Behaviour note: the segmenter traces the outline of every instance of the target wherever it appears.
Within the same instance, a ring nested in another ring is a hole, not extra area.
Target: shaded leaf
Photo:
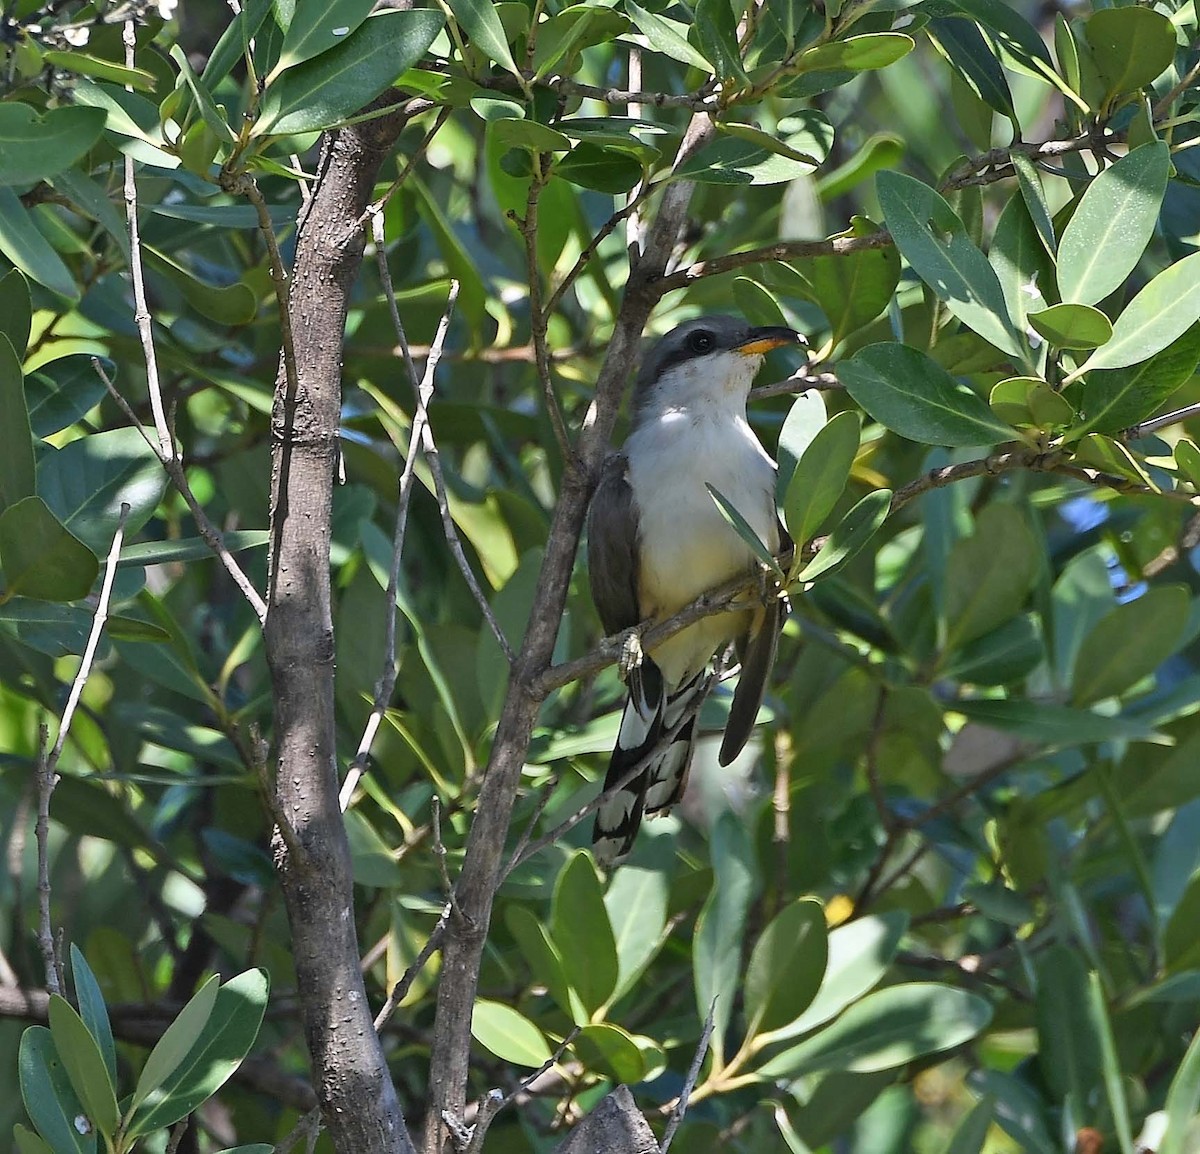
[[[19,362],[24,358],[31,326],[32,308],[28,284],[18,269],[12,269],[0,278],[0,335],[7,338]],[[0,372],[9,372],[5,367]]]
[[[711,484],[705,481],[705,486],[722,516],[751,550],[761,563],[770,569],[783,581],[784,575],[778,562],[767,546],[757,535],[741,512]]]
[[[646,1075],[646,1060],[634,1039],[620,1027],[608,1023],[587,1025],[581,1030],[572,1043],[572,1047],[587,1067],[619,1084],[633,1085],[641,1081]]]
[[[561,956],[568,979],[589,1013],[594,1012],[609,998],[616,986],[618,975],[618,956],[612,930],[604,904],[602,888],[588,854],[582,850],[576,852],[559,875],[554,892],[551,922],[551,933]]]
[[[764,929],[752,950],[746,974],[744,1000],[748,1036],[753,1036],[789,1026],[808,1008],[822,983],[826,968],[828,947],[823,906],[818,901],[805,898],[788,904]]]
[[[200,987],[167,1028],[146,1059],[127,1110],[134,1110],[167,1080],[185,1058],[196,1042],[212,1014],[219,990],[218,975],[211,975]]]
[[[708,60],[690,44],[686,34],[687,26],[660,14],[653,13],[630,0],[625,0],[624,8],[637,28],[645,37],[652,50],[688,65],[710,73],[713,69]]]
[[[80,293],[74,279],[61,259],[34,224],[27,210],[10,188],[0,186],[0,251],[29,278],[71,301],[78,301]]]
[[[469,36],[472,45],[489,59],[498,63],[513,75],[520,75],[512,55],[504,29],[492,0],[447,0],[456,22]],[[397,73],[411,67],[425,50],[427,43],[412,61],[405,64]]]
[[[64,602],[82,599],[88,595],[99,569],[96,555],[64,527],[39,497],[28,497],[7,508],[0,516],[0,566],[3,570],[5,596],[17,595],[53,602]]]
[[[858,450],[861,428],[858,415],[852,411],[835,414],[816,435],[801,457],[788,484],[784,505],[784,518],[790,535],[798,546],[808,541],[832,511],[842,495]]]
[[[98,983],[82,952],[73,942],[70,947],[71,971],[81,1018],[100,1050],[110,1078],[115,1086],[117,1076],[115,1044],[106,1005]]]
[[[48,437],[78,422],[99,403],[106,393],[103,381],[93,365],[91,356],[83,354],[73,354],[40,366],[38,370],[25,379],[25,392],[33,434],[39,439]],[[116,379],[116,364],[106,358],[99,357],[100,364],[111,381]]]
[[[58,994],[51,994],[47,1016],[56,1051],[60,1057],[73,1087],[91,1122],[101,1134],[110,1137],[115,1131],[120,1117],[112,1082],[99,1047],[72,1006]]]
[[[105,115],[100,109],[71,106],[47,109],[40,117],[29,104],[16,101],[0,102],[0,185],[28,185],[48,178],[79,160],[99,139],[104,129]]]
[[[96,1154],[98,1134],[92,1125],[78,1126],[77,1121],[86,1115],[62,1060],[58,1053],[50,1030],[42,1026],[31,1026],[22,1031],[18,1054],[19,1080],[22,1100],[29,1117],[55,1154]]]
[[[1110,339],[1113,333],[1112,325],[1105,314],[1090,305],[1063,303],[1035,312],[1028,313],[1027,320],[1034,330],[1056,347],[1068,349],[1091,349],[1104,344]]]
[[[0,423],[0,512],[29,497],[35,492],[36,470],[32,437],[24,392],[20,360],[6,335],[0,333],[0,411],[4,416]]]
[[[1106,98],[1137,90],[1149,84],[1171,65],[1175,57],[1176,36],[1173,24],[1167,16],[1151,8],[1134,6],[1103,9],[1093,12],[1083,24],[1084,30],[1094,63],[1106,85]]]

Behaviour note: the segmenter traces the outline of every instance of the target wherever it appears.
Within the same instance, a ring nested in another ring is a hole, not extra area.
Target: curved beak
[[[762,355],[774,349],[788,345],[807,347],[807,340],[803,335],[789,328],[781,326],[762,326],[751,329],[746,339],[735,347],[735,351],[745,355]]]

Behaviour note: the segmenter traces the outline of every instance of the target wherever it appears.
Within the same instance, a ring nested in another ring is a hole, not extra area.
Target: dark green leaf
[[[999,60],[973,21],[955,18],[932,19],[926,28],[929,36],[974,93],[992,108],[1016,124],[1016,116],[1012,95]]]
[[[58,255],[37,228],[25,207],[10,188],[0,186],[0,250],[14,266],[31,279],[73,302],[79,299],[80,293],[73,277]]]
[[[529,967],[535,980],[545,986],[561,1010],[579,1025],[585,1024],[590,1018],[577,993],[572,989],[567,976],[561,953],[546,928],[530,910],[523,906],[511,905],[505,912],[505,921]]]
[[[98,563],[94,553],[64,527],[39,497],[29,497],[7,508],[0,516],[0,565],[3,569],[5,593],[54,602],[74,601],[87,596],[98,573]]]
[[[814,899],[803,898],[789,904],[767,925],[752,950],[745,980],[744,1002],[748,1037],[763,1034],[789,1026],[809,1007],[822,983],[828,957],[827,937],[823,906]]]
[[[222,109],[218,108],[209,90],[202,80],[195,75],[187,56],[180,45],[176,44],[170,48],[171,59],[177,64],[181,76],[200,110],[202,120],[217,141],[232,145],[237,138]]]
[[[1063,945],[1053,945],[1036,959],[1037,988],[1038,1060],[1041,1071],[1056,1099],[1061,1100],[1069,1093],[1075,1102],[1084,1103],[1101,1083],[1100,1042],[1088,1004],[1088,978],[1083,959],[1078,949]]]
[[[31,325],[32,309],[28,283],[17,268],[0,277],[0,335],[7,338],[19,362],[24,358]]]
[[[258,311],[258,298],[250,286],[241,282],[225,285],[216,285],[205,283],[181,265],[146,245],[142,250],[148,264],[167,276],[180,290],[190,305],[203,316],[221,325],[232,326],[245,325],[254,319]]]
[[[990,632],[959,648],[939,664],[939,673],[944,677],[976,685],[1004,685],[1019,680],[1035,668],[1045,656],[1045,649],[1035,616],[1024,614],[1003,623]]]
[[[1072,703],[1085,705],[1122,692],[1150,674],[1175,651],[1186,638],[1185,629],[1191,609],[1191,598],[1184,586],[1156,586],[1134,600],[1119,605],[1096,623],[1079,650],[1072,687]]]
[[[456,22],[467,34],[473,46],[481,52],[486,58],[499,64],[514,75],[519,75],[519,71],[513,58],[505,31],[492,0],[448,0],[449,6]],[[404,66],[405,71],[425,51],[424,47],[414,60]]]
[[[471,1031],[474,1039],[497,1057],[505,1061],[532,1068],[538,1068],[551,1058],[551,1051],[543,1035],[536,1025],[509,1005],[484,999],[476,999],[473,1009]]]
[[[70,106],[49,109],[40,118],[29,104],[17,101],[0,102],[0,185],[28,185],[47,178],[73,164],[98,141],[104,129],[105,115],[100,109]]]
[[[784,1052],[758,1070],[763,1077],[774,1078],[829,1071],[866,1073],[895,1068],[925,1055],[951,1049],[976,1036],[987,1026],[993,1013],[990,1004],[979,996],[954,987],[930,983],[909,983],[890,987],[868,995],[845,1011],[833,1025]]]
[[[981,1099],[963,1118],[954,1132],[946,1154],[981,1154],[987,1135],[992,1123],[995,1103],[990,1095]]]
[[[1153,233],[1167,183],[1170,162],[1167,144],[1153,141],[1135,149],[1099,174],[1091,183],[1065,229],[1058,247],[1058,285],[1064,301],[1092,305],[1118,288],[1136,266]]]
[[[674,178],[714,184],[741,184],[764,185],[784,183],[811,173],[817,166],[832,140],[832,129],[824,140],[814,133],[811,118],[798,133],[779,140],[748,126],[721,125],[712,141],[683,162],[672,174]],[[814,156],[793,146],[793,142],[804,147],[815,146],[819,154]]]
[[[110,1138],[115,1131],[120,1117],[112,1082],[98,1045],[73,1007],[57,994],[52,994],[49,1003],[49,1023],[55,1046],[78,1097],[91,1122],[102,1135]]]
[[[208,57],[201,79],[210,92],[228,75],[238,61],[248,53],[250,45],[272,7],[272,0],[248,0],[226,26]]]
[[[267,88],[253,134],[287,134],[327,129],[361,108],[422,57],[444,23],[440,14],[428,9],[382,11],[370,17],[340,44],[319,56],[284,73]],[[491,5],[475,0],[457,0],[456,6],[491,11]]]
[[[795,576],[798,581],[813,581],[842,567],[862,549],[882,525],[888,514],[892,496],[891,490],[883,489],[869,494],[852,507],[833,530],[812,560]]]
[[[746,74],[742,63],[738,40],[738,26],[730,0],[696,0],[694,31],[701,50],[713,66],[717,76],[723,80],[746,80]]]
[[[125,525],[126,538],[132,537],[151,517],[165,487],[165,474],[157,458],[137,429],[119,428],[92,434],[74,441],[59,450],[47,450],[38,462],[38,491],[51,510],[72,533],[100,555],[107,552],[119,522],[121,503],[126,502],[131,506]]]
[[[975,721],[1054,747],[1063,747],[1115,740],[1150,740],[1156,737],[1154,729],[1135,719],[1116,716],[1106,716],[1090,711],[1015,699],[978,699],[955,701],[953,708]]]
[[[1113,335],[1112,325],[1105,314],[1090,305],[1063,303],[1035,312],[1028,312],[1027,319],[1034,330],[1056,347],[1067,349],[1092,349],[1106,343]]]
[[[772,570],[780,580],[784,580],[784,575],[777,561],[767,546],[757,535],[741,512],[713,486],[705,481],[705,486],[722,516],[751,550],[762,564]]]
[[[372,0],[296,0],[294,12],[285,34],[279,57],[266,80],[268,86],[281,72],[322,54],[342,42],[364,22],[372,7]]]
[[[93,365],[91,356],[83,354],[73,354],[42,365],[37,371],[26,378],[25,391],[33,434],[38,438],[46,438],[78,422],[99,403],[106,393],[103,381]],[[111,381],[116,379],[116,365],[105,357],[99,357],[99,362]]]
[[[876,180],[878,195],[894,240],[916,273],[928,284],[954,315],[1000,350],[1021,359],[1025,356],[1021,341],[1009,321],[1000,284],[987,259],[970,238],[961,220],[935,190],[903,174],[881,171]]]
[[[635,3],[634,0],[625,0],[625,9],[636,26],[646,38],[651,50],[688,65],[709,72],[714,71],[708,60],[691,45],[686,36],[687,26],[662,15],[653,13]]]
[[[0,332],[0,413],[4,414],[0,424],[0,512],[29,497],[35,492],[36,471],[32,436],[24,393],[21,365],[13,346],[5,335]]]
[[[18,1122],[14,1127],[13,1134],[17,1154],[55,1154],[54,1149],[35,1133]]]
[[[268,981],[265,971],[252,968],[221,985],[213,1010],[199,1038],[166,1080],[133,1114],[126,1131],[132,1137],[169,1126],[189,1113],[218,1090],[237,1068],[250,1049],[257,1035],[267,1003]]]
[[[554,173],[573,184],[598,191],[614,194],[627,192],[642,178],[643,168],[637,159],[624,152],[584,142],[579,144],[565,157],[555,165]]]
[[[1118,1061],[1114,1036],[1099,973],[1093,971],[1088,976],[1088,990],[1089,1012],[1100,1044],[1099,1048],[1104,1087],[1110,1115],[1114,1123],[1120,1148],[1126,1154],[1133,1154],[1134,1147],[1123,1077]]]
[[[118,565],[145,565],[208,559],[213,558],[213,550],[201,537],[159,541],[150,541],[123,546],[119,556]],[[224,533],[222,538],[226,548],[232,553],[263,546],[269,541],[269,532],[265,530],[243,530]]]
[[[1174,60],[1176,45],[1176,32],[1171,20],[1164,14],[1148,7],[1133,6],[1102,9],[1093,13],[1084,23],[1084,29],[1093,60],[1107,87],[1106,99],[1144,87],[1156,79]]]
[[[990,445],[1015,438],[1015,430],[997,418],[985,401],[918,350],[902,344],[888,342],[868,346],[837,366],[838,376],[852,397],[877,421],[905,438],[927,444],[958,446]]]
[[[1049,255],[1053,256],[1056,249],[1056,243],[1053,225],[1041,178],[1032,161],[1022,152],[1013,149],[1010,157],[1018,182],[1022,198],[1036,229],[1037,233]]]
[[[805,544],[820,527],[842,495],[859,447],[861,425],[857,414],[849,411],[837,414],[817,433],[797,464],[787,488],[784,504],[784,518],[789,532],[797,546]]]
[[[76,1121],[86,1118],[83,1107],[74,1089],[66,1068],[56,1049],[50,1030],[41,1026],[30,1026],[23,1031],[19,1045],[18,1064],[21,1095],[27,1114],[55,1154],[96,1154],[98,1136],[94,1127],[88,1124],[80,1131]]]
[[[559,875],[554,892],[551,922],[551,934],[562,958],[568,979],[589,1013],[594,1013],[612,995],[617,983],[619,965],[615,941],[604,903],[602,889],[589,856],[583,851],[577,851]]]
[[[71,971],[82,1020],[99,1047],[111,1080],[115,1086],[117,1075],[115,1046],[106,1005],[97,980],[81,951],[73,942],[70,947]]]
[[[1044,309],[1046,304],[1043,287],[1053,285],[1053,264],[1040,239],[1034,222],[1023,198],[1012,195],[1003,210],[996,227],[988,257],[999,281],[1012,323],[1018,332],[1027,333],[1028,326],[1027,317],[1030,312]]]

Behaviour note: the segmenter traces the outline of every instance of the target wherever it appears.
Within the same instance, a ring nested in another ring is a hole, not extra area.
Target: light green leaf
[[[235,143],[237,137],[222,110],[217,107],[210,92],[202,80],[196,76],[185,53],[180,45],[176,44],[170,48],[170,57],[176,64],[185,83],[200,110],[203,123],[207,126],[217,140],[229,144]]]
[[[1016,438],[1015,430],[999,419],[980,396],[961,384],[926,355],[904,344],[889,342],[867,346],[837,366],[838,376],[850,394],[872,417],[899,435],[926,444],[957,446],[989,445]]]
[[[823,201],[827,202],[844,195],[863,181],[869,178],[882,169],[895,168],[900,162],[905,152],[905,144],[901,137],[887,132],[873,134],[847,159],[835,169],[822,175],[817,182],[817,191]]]
[[[788,483],[805,451],[828,421],[824,394],[818,390],[807,390],[797,396],[783,422],[775,455],[778,463],[778,478],[777,499],[782,503]]]
[[[1167,1116],[1167,1126],[1158,1147],[1158,1154],[1185,1154],[1185,1141],[1188,1129],[1200,1108],[1200,1032],[1196,1032],[1183,1058],[1175,1073],[1167,1093],[1165,1108]]]
[[[859,447],[861,425],[857,413],[845,411],[835,415],[816,435],[798,462],[787,488],[784,504],[784,518],[789,532],[797,546],[806,543],[820,527],[842,495]]]
[[[588,1069],[619,1084],[632,1085],[642,1081],[646,1074],[646,1059],[633,1037],[618,1026],[606,1023],[586,1025],[572,1041],[572,1047]]]
[[[817,900],[805,898],[789,904],[767,925],[752,950],[746,974],[744,1000],[748,1037],[788,1027],[808,1008],[822,983],[828,958],[827,937],[823,907]]]
[[[854,36],[820,45],[802,53],[795,66],[800,72],[835,70],[857,72],[884,68],[907,55],[915,46],[912,38],[901,33],[882,32]]]
[[[1111,340],[1096,350],[1083,365],[1066,379],[1071,380],[1095,369],[1121,368],[1142,362],[1172,344],[1200,319],[1200,253],[1194,253],[1167,268],[1147,284],[1133,299],[1116,320]]]
[[[740,511],[712,485],[705,481],[705,486],[722,516],[747,545],[762,564],[772,570],[781,581],[786,578],[772,552],[757,535]]]
[[[1151,83],[1173,63],[1176,46],[1176,32],[1171,20],[1164,14],[1148,7],[1130,6],[1103,9],[1093,12],[1084,23],[1084,30],[1094,63],[1106,85],[1106,99],[1139,89]]]
[[[27,185],[46,179],[73,164],[98,141],[104,129],[105,115],[101,110],[75,106],[52,108],[39,117],[30,105],[17,101],[0,102],[0,185]]]
[[[1136,266],[1153,233],[1167,183],[1170,162],[1167,144],[1155,141],[1138,147],[1099,174],[1090,184],[1065,229],[1058,247],[1058,282],[1063,301],[1093,305],[1119,287]]]
[[[986,258],[971,240],[961,220],[934,189],[908,176],[893,172],[880,172],[875,183],[892,237],[914,270],[961,321],[1005,353],[1022,360],[1026,355],[1020,339],[1010,323],[1000,283]]]
[[[98,1136],[94,1127],[89,1126],[81,1133],[75,1122],[81,1117],[85,1117],[84,1108],[75,1091],[65,1065],[58,1053],[50,1030],[41,1026],[31,1026],[22,1031],[18,1054],[19,1081],[22,1100],[29,1117],[55,1154],[96,1154]]]
[[[1086,705],[1120,693],[1150,674],[1177,649],[1184,639],[1191,606],[1188,590],[1183,586],[1155,586],[1136,599],[1119,605],[1099,620],[1084,640],[1076,662],[1072,688],[1072,704]]]
[[[986,1095],[965,1115],[955,1131],[945,1154],[981,1154],[993,1119],[995,1103],[991,1095]]]
[[[568,980],[561,953],[546,927],[542,925],[533,912],[524,906],[510,905],[505,911],[505,921],[528,965],[535,980],[545,986],[561,1010],[577,1024],[582,1025],[588,1022],[590,1015]]]
[[[1011,196],[997,223],[987,260],[996,272],[1012,322],[1018,332],[1027,334],[1029,312],[1043,309],[1046,305],[1043,288],[1053,284],[1053,266],[1025,202],[1020,196]]]
[[[1010,154],[1010,159],[1017,177],[1021,196],[1047,253],[1053,257],[1057,248],[1052,220],[1041,177],[1030,158],[1023,153],[1014,149]]]
[[[98,563],[95,555],[60,523],[41,498],[32,495],[9,506],[0,516],[0,565],[3,569],[4,595],[9,597],[18,595],[53,602],[67,602],[87,597],[98,572]]]
[[[551,921],[551,934],[561,956],[568,979],[589,1013],[595,1012],[612,995],[617,983],[619,965],[615,941],[604,903],[602,889],[589,855],[581,850],[575,853],[560,873],[554,891]]]
[[[446,0],[457,24],[467,33],[472,45],[488,59],[497,63],[516,76],[520,74],[508,44],[504,28],[492,0]],[[398,71],[404,71],[416,62],[414,58]]]
[[[267,78],[268,85],[282,72],[319,55],[341,43],[364,22],[373,5],[372,0],[297,0],[292,18],[288,26],[278,59]]]
[[[253,129],[253,135],[302,133],[327,129],[359,110],[423,56],[444,22],[440,14],[428,9],[386,10],[373,15],[335,47],[313,59],[288,70],[265,90],[259,118]]]
[[[686,36],[687,26],[679,22],[649,11],[630,0],[625,0],[624,8],[653,51],[708,73],[714,71],[709,61],[691,45]]]
[[[1093,971],[1088,976],[1088,994],[1090,1015],[1094,1023],[1099,1040],[1103,1079],[1110,1115],[1113,1120],[1122,1154],[1134,1154],[1133,1139],[1123,1077],[1118,1060],[1114,1035],[1099,974]]]
[[[577,186],[611,194],[627,193],[642,177],[644,172],[642,165],[637,159],[622,151],[584,142],[576,146],[554,169],[555,175]]]
[[[953,1048],[978,1035],[992,1019],[992,1009],[988,1002],[979,996],[957,988],[933,983],[906,983],[872,993],[848,1008],[833,1025],[777,1056],[757,1071],[765,1078],[793,1077],[826,1071],[866,1073],[896,1068],[923,1056]]]
[[[501,1060],[532,1068],[540,1067],[551,1058],[552,1053],[546,1039],[536,1025],[509,1005],[485,999],[477,999],[473,1007],[471,1031],[474,1039]]]
[[[693,28],[701,50],[714,67],[716,74],[720,79],[746,81],[739,45],[738,26],[731,0],[697,0],[695,7],[695,22]]]
[[[55,1154],[54,1149],[50,1146],[38,1135],[18,1122],[14,1127],[13,1134],[17,1154]]]
[[[116,84],[127,85],[139,91],[151,92],[155,89],[157,81],[153,74],[142,68],[130,67],[76,50],[60,50],[52,49],[43,52],[42,58],[46,64],[78,75],[93,76]]]
[[[618,983],[613,995],[618,996],[632,987],[645,968],[662,947],[667,915],[668,883],[666,875],[660,871],[626,865],[615,872],[604,896],[604,903],[611,926],[618,959]]]
[[[851,508],[830,534],[815,556],[796,576],[797,581],[814,581],[841,568],[863,548],[887,518],[892,496],[891,489],[882,489],[867,495]]]
[[[136,1086],[128,1110],[133,1111],[167,1080],[185,1058],[199,1037],[210,1018],[219,992],[219,980],[217,975],[213,975],[204,982],[167,1028],[147,1058]]]
[[[31,279],[73,302],[79,300],[80,292],[72,275],[58,255],[37,228],[26,209],[11,188],[0,186],[0,250],[14,266]]]
[[[112,1081],[97,1042],[92,1037],[79,1015],[67,1001],[57,994],[51,994],[48,1017],[55,1048],[90,1121],[103,1136],[112,1137],[120,1118]]]
[[[1113,327],[1107,316],[1092,306],[1079,304],[1065,303],[1027,314],[1027,320],[1034,330],[1056,347],[1066,349],[1092,349],[1106,343],[1113,336]]]

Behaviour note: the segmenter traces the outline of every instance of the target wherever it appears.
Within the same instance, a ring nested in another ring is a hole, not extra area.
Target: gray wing
[[[641,619],[637,594],[638,521],[631,488],[627,478],[627,463],[624,454],[615,453],[606,458],[600,482],[589,507],[587,553],[592,597],[606,633],[612,634],[636,625]]]

